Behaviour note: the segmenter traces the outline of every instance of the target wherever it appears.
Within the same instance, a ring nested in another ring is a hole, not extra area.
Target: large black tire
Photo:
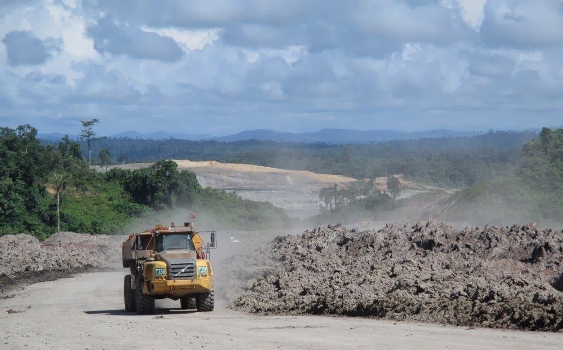
[[[196,295],[196,307],[198,311],[208,312],[209,311],[213,311],[214,307],[214,291],[213,289],[208,293],[201,293]]]
[[[124,278],[124,307],[126,312],[130,312],[133,311],[132,308],[132,297],[131,279],[131,275],[126,275]]]
[[[135,312],[136,310],[136,298],[135,291],[132,287],[132,280],[131,275],[126,275],[124,278],[124,297],[125,311],[130,312]]]
[[[138,276],[136,279],[136,288],[135,292],[136,296],[136,310],[138,314],[153,314],[155,309],[155,299],[151,296],[144,295],[142,291],[142,287],[141,283],[142,279],[142,276]]]
[[[185,310],[193,309],[197,309],[196,298],[192,296],[185,296],[180,299],[181,308]]]

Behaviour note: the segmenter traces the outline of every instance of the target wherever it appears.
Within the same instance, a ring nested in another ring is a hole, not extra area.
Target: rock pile
[[[563,330],[563,294],[556,288],[563,289],[563,232],[547,229],[539,229],[532,225],[507,227],[480,227],[456,229],[443,223],[428,222],[408,225],[389,225],[377,231],[360,231],[339,226],[317,227],[300,235],[278,237],[268,246],[252,255],[241,255],[231,258],[222,273],[231,276],[230,281],[247,281],[238,297],[231,302],[230,307],[242,311],[266,314],[317,314],[376,317],[389,319],[444,323],[453,325],[552,331]],[[244,266],[255,266],[259,261],[259,268],[249,272]]]
[[[121,268],[120,251],[120,244],[124,239],[120,236],[93,235],[66,232],[54,234],[43,242],[32,236],[24,234],[0,236],[0,268],[1,292],[23,279],[28,279],[32,281],[69,276],[74,273],[83,272],[89,269]]]

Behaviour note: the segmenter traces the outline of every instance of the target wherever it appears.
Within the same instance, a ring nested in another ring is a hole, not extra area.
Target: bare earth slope
[[[356,181],[352,178],[338,175],[320,174],[307,171],[288,170],[261,166],[243,164],[223,163],[215,161],[201,161],[175,160],[179,170],[188,170],[194,172],[201,186],[230,191],[236,191],[242,198],[257,201],[266,201],[285,210],[289,216],[303,218],[318,214],[319,204],[318,200],[320,190],[324,187]],[[133,169],[147,167],[153,163],[132,163],[113,166],[128,169]]]
[[[290,170],[246,164],[224,163],[213,161],[174,160],[178,165],[178,170],[188,170],[194,172],[201,186],[228,191],[234,191],[245,199],[264,202],[269,202],[278,207],[283,208],[290,217],[305,218],[319,214],[319,194],[321,189],[335,185],[344,185],[358,180],[346,176],[314,173],[309,171]],[[456,191],[419,184],[405,180],[402,174],[395,175],[401,183],[403,190],[399,198],[406,198],[417,194],[430,192],[438,190],[449,196]],[[153,163],[130,163],[111,166],[126,169],[136,169],[148,167]],[[387,177],[374,178],[377,189],[384,191],[387,190],[386,183]],[[424,209],[414,211],[408,207],[408,216],[411,221],[422,217]],[[396,217],[405,214],[403,213],[390,213]],[[102,167],[94,166],[92,168],[102,171]]]

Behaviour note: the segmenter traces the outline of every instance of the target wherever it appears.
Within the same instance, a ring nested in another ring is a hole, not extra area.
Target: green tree
[[[61,216],[60,214],[61,210],[61,200],[63,196],[68,184],[72,178],[73,175],[69,168],[65,168],[65,162],[63,158],[56,156],[55,163],[58,163],[53,173],[52,180],[54,186],[56,198],[56,216],[57,232],[60,232]]]
[[[394,176],[389,176],[387,179],[386,184],[389,192],[392,198],[395,200],[400,196],[402,190],[401,189],[401,185],[399,179],[398,179]]]
[[[92,141],[97,141],[105,139],[105,137],[96,137],[96,133],[93,129],[93,126],[98,123],[100,123],[98,119],[94,118],[89,120],[81,121],[83,127],[80,135],[83,139],[85,139],[87,144],[88,160],[88,165],[91,166],[91,155]]]
[[[51,181],[55,190],[56,202],[56,222],[57,232],[59,232],[61,227],[61,206],[63,197],[67,188],[71,184],[77,184],[82,181],[87,170],[83,164],[83,159],[79,143],[71,141],[66,135],[58,145],[58,152],[52,154],[53,174],[52,172]]]
[[[181,205],[188,205],[193,203],[196,199],[197,194],[200,192],[201,188],[197,180],[196,174],[192,172],[188,171],[181,171],[179,175],[179,186],[176,200],[176,204]]]
[[[131,175],[111,171],[111,176],[118,177],[123,183],[125,190],[128,191],[136,203],[146,205],[156,210],[160,210],[172,207],[178,202],[187,203],[193,201],[194,196],[200,189],[195,174],[187,171],[179,172],[177,164],[173,161],[169,160],[155,162],[150,168],[132,170]]]
[[[124,164],[128,162],[128,156],[124,153],[122,151],[117,159],[117,162],[121,164]]]
[[[58,144],[58,150],[61,155],[68,159],[73,159],[76,161],[83,161],[83,156],[80,147],[79,143],[71,140],[66,134]]]
[[[105,166],[105,170],[107,171],[107,169],[111,161],[111,154],[109,150],[107,149],[102,149],[99,153],[100,163],[101,161],[102,166]]]
[[[2,160],[0,168],[0,234],[6,233],[29,232],[43,232],[49,217],[45,214],[47,210],[49,199],[46,188],[50,166],[49,160],[52,148],[41,145],[37,137],[37,130],[29,125],[22,125],[14,129],[0,128],[0,159]]]
[[[537,198],[537,204],[544,218],[559,220],[563,217],[563,129],[557,129],[543,128],[538,138],[527,143],[524,147],[522,153],[522,162],[521,166],[516,173],[521,181],[526,185]]]

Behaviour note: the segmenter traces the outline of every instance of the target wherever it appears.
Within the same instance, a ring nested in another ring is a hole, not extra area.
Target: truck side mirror
[[[213,232],[215,231],[211,232],[211,239],[210,246],[211,248],[215,248],[216,246],[216,241],[215,232]]]

